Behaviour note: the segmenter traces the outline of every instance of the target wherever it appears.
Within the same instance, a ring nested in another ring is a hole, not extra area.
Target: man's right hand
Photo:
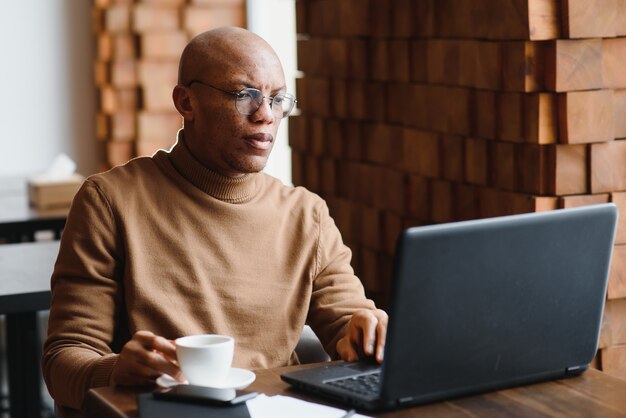
[[[156,378],[163,374],[167,374],[180,381],[184,380],[177,362],[175,342],[148,331],[137,331],[129,341],[124,345],[112,370],[111,379],[111,384],[125,386],[153,384]]]

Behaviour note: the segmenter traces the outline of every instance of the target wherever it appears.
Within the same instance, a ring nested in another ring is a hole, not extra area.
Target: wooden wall
[[[597,366],[608,372],[626,378],[626,0],[296,0],[298,41],[298,66],[304,75],[296,81],[300,115],[289,119],[294,182],[322,194],[354,255],[354,266],[369,294],[384,306],[387,301],[392,256],[397,233],[409,226],[538,211],[612,201],[621,211]]]
[[[94,69],[95,82],[99,93],[99,112],[97,116],[97,138],[106,143],[107,159],[103,168],[109,168],[127,161],[134,156],[151,154],[159,148],[167,148],[175,142],[175,134],[182,124],[182,120],[174,108],[171,96],[177,81],[178,61],[184,47],[191,38],[201,32],[222,26],[246,26],[246,0],[94,0],[93,23],[97,45],[97,53]]]

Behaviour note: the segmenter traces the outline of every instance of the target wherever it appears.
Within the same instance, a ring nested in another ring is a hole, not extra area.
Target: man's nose
[[[262,100],[260,105],[256,112],[251,115],[253,121],[257,123],[263,122],[270,123],[274,122],[275,116],[272,108],[271,101],[272,99],[265,97]]]

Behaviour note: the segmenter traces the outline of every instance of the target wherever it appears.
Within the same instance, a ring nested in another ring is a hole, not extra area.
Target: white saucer
[[[206,386],[219,389],[232,389],[241,390],[248,386],[254,381],[256,377],[255,373],[249,370],[238,368],[231,368],[224,382],[218,386]],[[188,381],[180,382],[169,375],[165,374],[156,379],[157,385],[164,388],[168,388],[180,384],[188,384]]]

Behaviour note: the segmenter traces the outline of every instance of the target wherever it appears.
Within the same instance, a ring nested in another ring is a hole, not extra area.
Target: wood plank
[[[460,44],[457,40],[439,39],[429,39],[427,45],[427,79],[430,84],[458,85],[460,76]]]
[[[346,41],[348,44],[348,58],[347,56],[348,64],[347,73],[350,78],[357,80],[365,80],[369,78],[370,70],[367,64],[368,62],[368,42],[364,39],[349,39]]]
[[[153,111],[170,111],[174,110],[174,106],[172,96],[172,85],[164,84],[146,84],[141,88],[142,96],[142,101],[141,101],[144,110]]]
[[[492,171],[493,175],[492,182],[495,187],[511,191],[516,190],[517,185],[515,169],[515,163],[516,149],[515,144],[507,142],[495,141],[490,143],[490,153],[492,156]]]
[[[303,158],[304,176],[304,186],[310,190],[320,190],[320,171],[319,160],[317,157],[307,154],[305,154]]]
[[[621,344],[626,344],[626,321],[623,320],[626,318],[626,299],[608,299],[604,308],[604,315],[602,318],[602,326],[600,330],[600,340],[598,343],[598,347],[603,348]]]
[[[408,38],[413,37],[416,25],[413,19],[414,14],[415,0],[394,0],[392,4],[393,4],[391,11],[391,34],[393,37],[404,38]]]
[[[615,138],[626,138],[626,117],[623,116],[626,115],[626,89],[621,89],[617,90],[613,90],[614,126],[614,132]]]
[[[530,92],[540,91],[544,88],[545,82],[545,51],[545,46],[542,42],[519,41],[513,41],[509,42],[502,42],[500,45],[502,60],[502,88],[507,91]]]
[[[626,36],[626,0],[616,0],[616,11],[615,28],[616,36]]]
[[[316,77],[308,77],[304,79],[305,85],[306,83],[305,95],[309,92],[314,92],[314,94],[308,94],[307,104],[309,107],[305,110],[312,115],[327,117],[330,117],[330,83],[329,79]],[[298,96],[302,96],[304,95],[298,92]]]
[[[100,109],[104,112],[110,114],[120,110],[135,110],[138,106],[138,94],[137,89],[132,88],[120,89],[116,89],[112,86],[105,86],[100,89]]]
[[[439,141],[438,135],[433,133],[420,131],[415,129],[406,128],[402,130],[403,142],[404,169],[409,172],[427,177],[436,178],[440,176],[441,164]]]
[[[626,244],[626,192],[613,192],[609,195],[611,196],[611,200],[617,207],[619,211],[619,215],[615,239],[615,244]]]
[[[335,38],[327,39],[323,45],[324,50],[322,54],[324,58],[323,66],[327,67],[328,73],[324,74],[336,78],[350,78],[348,63],[348,43],[345,39]]]
[[[428,60],[427,58],[429,41],[422,39],[414,39],[410,41],[410,75],[411,81],[418,82],[426,82],[428,77]]]
[[[517,183],[517,191],[534,194],[546,194],[546,183],[545,178],[548,170],[545,159],[545,147],[537,144],[521,144],[516,146],[515,151],[515,176]]]
[[[403,160],[403,155],[397,150],[401,150],[403,146],[402,128],[400,126],[381,123],[368,123],[363,126],[363,146],[365,161],[375,163],[386,166],[400,167]]]
[[[96,138],[102,141],[110,139],[111,127],[110,116],[104,113],[98,112],[96,115],[95,122]]]
[[[322,157],[319,159],[320,179],[320,187],[319,191],[323,196],[334,195],[337,193],[337,171],[336,169],[337,161],[331,158]]]
[[[110,124],[111,134],[110,138],[114,141],[129,141],[135,139],[136,133],[136,116],[134,110],[125,110],[123,111],[118,111],[112,114],[110,120]]]
[[[406,194],[406,209],[405,213],[419,220],[425,221],[430,220],[430,182],[424,177],[416,175],[407,175]]]
[[[172,112],[148,112],[142,111],[137,114],[138,122],[137,140],[140,142],[148,142],[152,141],[161,144],[174,144],[177,131],[182,128],[182,118],[178,113]]]
[[[622,379],[626,379],[626,344],[621,346],[613,346],[602,349],[601,354],[602,371],[608,374]]]
[[[474,136],[487,139],[496,139],[497,101],[497,93],[485,90],[472,90],[472,104],[471,108],[473,112],[471,116],[472,123],[472,127],[471,131]]]
[[[117,88],[130,88],[134,87],[138,84],[137,82],[136,61],[134,60],[129,59],[125,60],[120,60],[112,62],[110,68],[111,84]]]
[[[517,4],[522,3],[527,3],[528,7],[529,25],[529,40],[547,40],[561,38],[561,29],[558,2],[551,0],[517,0]]]
[[[623,245],[615,245],[612,257],[607,292],[607,297],[609,300],[614,299],[626,298],[626,245],[622,244]],[[622,322],[626,322],[623,318]]]
[[[443,180],[435,179],[430,181],[430,188],[431,192],[430,205],[431,203],[430,212],[432,221],[439,223],[451,222],[455,220],[454,211],[454,200],[455,192],[453,187],[453,183]]]
[[[482,89],[497,90],[501,88],[502,82],[501,78],[503,73],[502,67],[501,50],[500,46],[497,42],[485,41],[475,41],[477,54],[474,57],[475,77],[471,87]]]
[[[377,178],[377,182],[374,183],[376,188],[373,201],[373,205],[382,209],[392,211],[399,214],[403,213],[405,209],[405,172],[385,167],[381,167],[379,172],[380,174]]]
[[[544,181],[546,181],[545,190],[547,194],[556,195],[583,194],[588,193],[588,171],[587,166],[588,150],[587,146],[583,144],[575,145],[567,145],[558,144],[542,146],[545,153],[544,161],[546,165]],[[592,194],[597,192],[592,190]]]
[[[478,185],[486,186],[489,182],[490,169],[489,154],[489,145],[487,140],[468,137],[464,139],[465,158],[465,162],[464,166],[465,170],[465,174],[464,178],[466,182]]]
[[[562,20],[563,34],[565,38],[604,38],[616,36],[616,21],[618,14],[618,0],[561,0]]]
[[[370,1],[369,22],[369,35],[376,38],[389,37],[391,34],[391,13],[393,0],[377,0],[375,1]]]
[[[441,154],[442,178],[448,180],[455,182],[462,182],[464,178],[465,167],[464,166],[465,159],[464,158],[464,144],[463,137],[456,135],[442,134],[439,138]]]
[[[336,2],[338,7],[338,20],[342,24],[337,28],[340,35],[344,37],[353,37],[368,36],[369,34],[370,11],[369,6],[369,0],[341,0],[343,1]]]
[[[382,229],[383,233],[384,253],[390,255],[394,255],[397,240],[403,229],[403,217],[397,214],[386,210],[383,214],[383,224]]]
[[[105,28],[108,32],[115,33],[126,33],[130,31],[131,13],[131,6],[128,4],[115,4],[106,9],[104,19]]]
[[[105,62],[95,62],[93,69],[94,82],[96,86],[104,86],[108,85],[111,81],[111,76],[110,65]]]
[[[370,66],[372,80],[381,81],[389,81],[389,66],[390,62],[389,45],[389,41],[385,39],[377,39],[375,38],[370,40],[369,45],[369,68]]]
[[[343,130],[346,125],[339,119],[326,119],[326,144],[325,148],[329,156],[336,159],[341,160],[347,159],[345,136]]]
[[[531,93],[523,95],[524,106],[523,111],[524,115],[523,130],[524,141],[537,144],[545,144],[556,143],[558,138],[557,97],[551,93]]]
[[[112,167],[125,163],[129,160],[135,156],[134,145],[134,141],[107,141],[106,146],[107,162],[111,168]]]
[[[617,140],[608,142],[590,144],[590,183],[591,193],[599,193],[626,190],[626,140]]]
[[[603,41],[599,39],[585,39],[583,40],[561,40],[551,41],[546,47],[546,86],[548,90],[560,92],[586,90],[599,89],[603,87],[602,57]]]
[[[593,91],[570,92],[559,94],[558,106],[559,124],[559,142],[571,144],[612,141],[615,137],[615,130],[613,96],[613,90],[597,90]]]
[[[325,154],[326,148],[325,150],[326,140],[325,142],[326,134],[325,129],[326,125],[324,119],[320,117],[310,117],[308,123],[308,142],[307,155],[320,157]]]
[[[559,208],[570,208],[591,205],[600,204],[609,202],[610,195],[607,193],[600,194],[592,194],[580,195],[560,196],[559,199]]]
[[[469,220],[478,218],[478,198],[476,188],[475,186],[460,183],[456,183],[454,186],[455,218],[457,220]]]
[[[177,83],[178,73],[178,59],[174,60],[153,60],[143,59],[138,61],[137,66],[137,81],[142,85],[167,85],[171,91]]]
[[[200,7],[188,6],[183,10],[182,23],[182,27],[193,37],[205,31],[224,26],[229,26],[246,27],[246,13],[244,8],[240,7]]]
[[[422,0],[420,1],[414,2],[413,17],[415,35],[421,38],[434,38],[435,32],[436,5],[437,0]]]
[[[132,22],[133,29],[135,32],[142,33],[151,31],[174,30],[178,29],[180,25],[180,9],[177,7],[170,7],[145,4],[136,4],[133,9]]]
[[[290,116],[288,120],[289,138],[288,138],[290,149],[291,147],[292,152],[301,153],[306,153],[308,149],[308,122],[309,118],[305,115],[298,115]]]
[[[379,251],[382,250],[382,216],[383,212],[379,209],[368,206],[361,206],[360,210],[361,212],[361,223],[360,227],[361,235],[361,241],[364,246],[370,249]]]
[[[168,59],[178,60],[188,41],[188,37],[185,32],[177,31],[169,31],[165,32],[154,32],[144,33],[141,37],[141,58]]]
[[[309,10],[308,12],[309,4],[309,0],[295,0],[295,13],[296,29],[296,33],[300,34],[304,34],[309,32],[308,22],[309,16]]]
[[[497,138],[504,141],[519,142],[524,142],[523,111],[523,94],[515,92],[501,92],[496,95],[497,105],[496,121],[497,133]]]
[[[602,72],[603,84],[605,88],[622,88],[626,87],[626,72],[624,71],[623,64],[626,59],[626,38],[617,38],[613,39],[602,39]]]
[[[389,80],[399,82],[408,83],[411,77],[410,46],[409,40],[405,39],[392,39],[388,45],[389,61],[388,65],[389,73],[388,72]]]

